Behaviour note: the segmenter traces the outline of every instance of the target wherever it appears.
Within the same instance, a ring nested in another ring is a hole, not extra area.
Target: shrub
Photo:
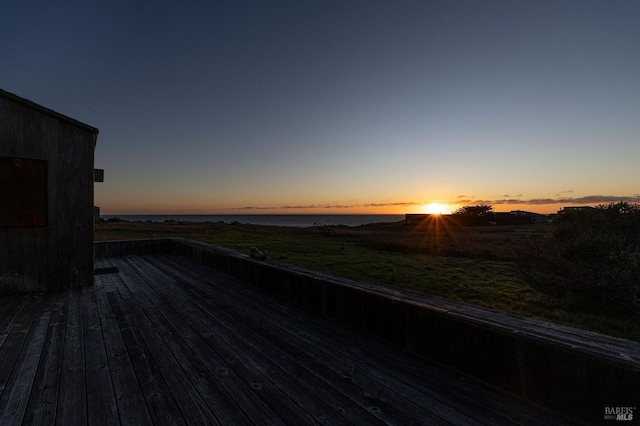
[[[460,224],[463,225],[486,225],[491,221],[495,220],[495,215],[492,210],[492,206],[488,205],[479,205],[475,206],[465,206],[460,208],[453,213],[452,218]]]
[[[543,291],[561,296],[573,301],[592,303],[596,302],[625,307],[640,314],[640,204],[620,202],[587,209],[568,211],[558,215],[551,228],[548,236],[540,236],[532,238],[529,245],[523,249],[520,258],[521,269],[533,286]]]
[[[120,218],[116,216],[115,216],[106,220],[106,222],[115,223],[123,222],[127,222],[127,220]]]

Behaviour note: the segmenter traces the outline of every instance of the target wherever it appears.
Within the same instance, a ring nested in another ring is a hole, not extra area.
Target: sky
[[[447,212],[466,205],[489,204],[497,211],[524,210],[550,214],[565,206],[592,205],[621,201],[640,202],[640,2],[633,0],[437,1],[319,0],[145,1],[127,0],[63,1],[0,0],[0,88],[100,129],[94,166],[105,170],[104,182],[95,184],[95,202],[104,214],[340,214]]]

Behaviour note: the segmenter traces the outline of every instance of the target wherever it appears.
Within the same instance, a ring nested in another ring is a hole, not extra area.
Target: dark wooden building
[[[97,129],[7,92],[0,89],[0,295],[90,285],[93,281],[93,212],[94,150],[98,133]]]

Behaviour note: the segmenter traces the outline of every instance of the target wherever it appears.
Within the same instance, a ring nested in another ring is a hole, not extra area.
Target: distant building
[[[509,212],[494,212],[487,215],[486,221],[481,224],[496,225],[512,225],[535,224],[543,224],[552,223],[554,215],[545,215],[533,212],[529,212],[520,210],[514,210]],[[405,225],[418,225],[427,223],[433,220],[437,217],[443,218],[448,220],[452,223],[465,223],[455,219],[456,215],[413,214],[412,214],[405,214]]]
[[[594,207],[590,206],[571,206],[569,207],[564,207],[560,210],[558,211],[558,215],[562,215],[574,213],[576,212],[594,209]]]
[[[405,214],[405,225],[416,225],[425,224],[437,218],[448,218],[452,215],[436,214],[430,214]]]
[[[408,225],[417,225],[423,222],[426,218],[430,216],[430,214],[405,214],[405,224]]]
[[[550,223],[552,220],[550,216],[537,213],[519,210],[514,210],[509,213],[511,215],[513,222],[520,224],[525,223],[530,223],[534,224],[543,223]]]
[[[93,284],[93,220],[94,152],[98,133],[97,129],[0,89],[0,295],[88,285]]]

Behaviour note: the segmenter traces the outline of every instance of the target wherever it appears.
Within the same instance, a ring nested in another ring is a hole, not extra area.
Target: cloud
[[[257,206],[245,206],[243,207],[229,208],[229,210],[249,210],[247,211],[254,210],[272,210],[277,208],[277,207]]]
[[[555,204],[578,205],[591,205],[612,203],[623,201],[635,203],[640,203],[640,194],[635,194],[631,196],[611,195],[591,195],[580,197],[532,198],[534,199],[520,199],[521,195],[514,197],[510,197],[506,195],[499,199],[476,199],[462,195],[458,196],[454,204],[479,205],[546,205]],[[317,204],[295,205],[267,206],[249,206],[230,208],[226,210],[241,211],[295,210],[341,209],[345,210],[359,208],[408,207],[422,206],[426,202],[408,201],[406,202],[364,203],[356,204]],[[566,193],[574,192],[572,190],[561,192]]]
[[[345,205],[341,204],[318,204],[296,205],[268,206],[249,206],[230,208],[226,210],[250,211],[269,210],[294,210],[317,209],[341,209],[364,208],[396,207],[407,207],[420,206],[426,204],[423,202],[386,202],[384,203],[369,203]]]
[[[570,203],[579,204],[607,203],[624,201],[638,203],[636,202],[640,202],[640,196],[637,195],[633,196],[623,196],[601,195],[595,195],[587,196],[576,198],[570,198],[562,199]]]
[[[357,204],[352,207],[403,207],[420,206],[426,204],[423,202],[397,202],[393,203],[387,202],[389,203],[379,203]]]
[[[463,202],[469,204],[487,204],[491,205],[510,204],[535,205],[560,204],[587,204],[585,205],[602,204],[624,201],[636,203],[640,202],[640,194],[634,194],[633,196],[607,195],[592,195],[580,197],[568,197],[546,198],[523,199],[517,198],[508,198],[488,200],[459,200],[459,202]]]

